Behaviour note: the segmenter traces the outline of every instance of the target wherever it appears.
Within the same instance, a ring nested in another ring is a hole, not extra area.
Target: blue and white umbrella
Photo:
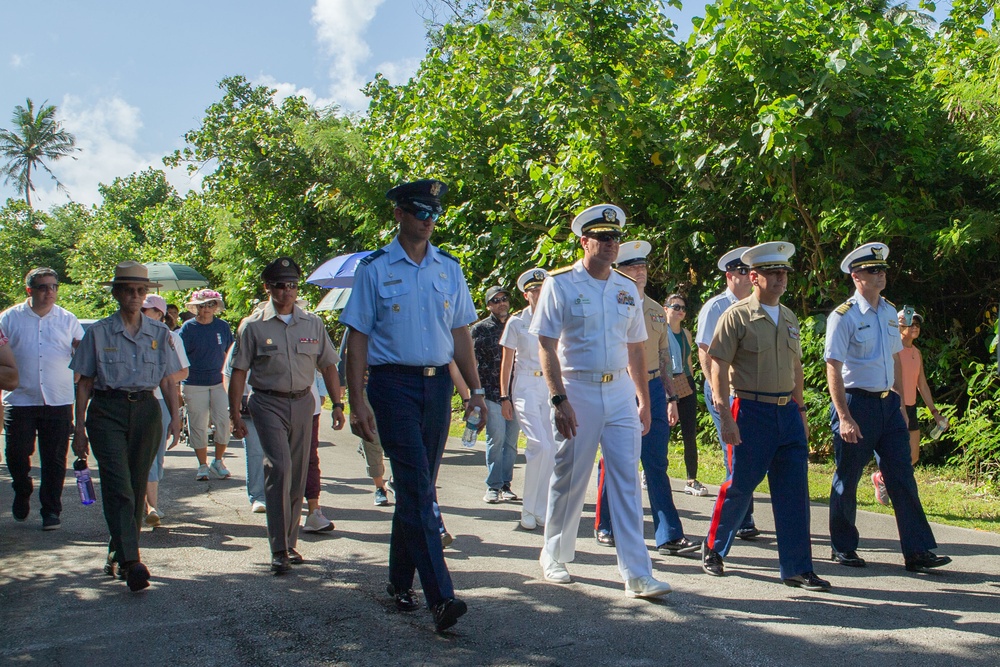
[[[349,288],[353,286],[355,272],[359,261],[374,251],[362,251],[335,257],[323,263],[307,277],[306,282],[324,288]]]

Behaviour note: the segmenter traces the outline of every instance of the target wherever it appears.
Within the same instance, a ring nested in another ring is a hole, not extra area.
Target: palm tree
[[[42,103],[36,115],[33,101],[28,97],[25,107],[17,105],[12,116],[13,129],[0,128],[0,154],[8,162],[0,168],[0,172],[4,177],[4,185],[13,182],[18,192],[24,195],[27,205],[31,206],[30,195],[35,189],[32,180],[32,170],[43,169],[55,180],[58,189],[66,190],[43,160],[55,160],[70,155],[79,149],[75,147],[75,137],[61,127],[61,123],[55,119],[56,107]]]

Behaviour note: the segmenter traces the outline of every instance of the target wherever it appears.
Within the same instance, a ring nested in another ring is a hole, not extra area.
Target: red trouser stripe
[[[605,475],[604,459],[603,455],[599,462],[598,479],[598,486],[594,529],[598,531],[601,521],[601,499],[604,493]]]
[[[732,475],[721,486],[713,511],[712,518],[706,541],[707,548],[711,550],[715,550],[715,540],[718,526],[721,516],[722,508],[729,488],[732,482]],[[725,449],[726,462],[727,470],[732,470],[733,460],[733,444],[727,443]],[[733,401],[731,408],[734,421],[738,415],[740,398],[736,397]]]

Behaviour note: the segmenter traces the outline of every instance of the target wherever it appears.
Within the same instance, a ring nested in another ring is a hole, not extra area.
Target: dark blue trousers
[[[906,556],[936,548],[936,542],[920,501],[912,467],[908,430],[900,412],[900,397],[894,392],[890,392],[886,398],[848,393],[847,400],[851,415],[860,429],[861,437],[857,443],[846,443],[841,439],[839,418],[832,404],[830,410],[836,467],[831,489],[829,522],[832,547],[838,551],[844,552],[856,550],[859,544],[859,532],[856,527],[856,499],[857,487],[866,466],[874,453],[894,508],[902,553]]]
[[[722,449],[726,466],[726,481],[732,477],[731,461],[730,457],[726,455],[726,444],[722,441],[720,416],[714,405],[712,392],[710,383],[707,379],[704,384],[704,388],[703,392],[707,409],[713,421],[719,442]],[[741,523],[740,528],[748,527],[755,527],[754,516],[754,503],[752,495],[751,496],[746,515]]]
[[[727,445],[727,456],[731,462],[732,475],[722,485],[714,508],[706,545],[723,556],[727,555],[757,485],[767,476],[769,481],[778,545],[780,572],[782,579],[812,571],[810,535],[810,514],[807,477],[808,451],[804,426],[796,403],[790,402],[784,406],[736,398],[732,404],[742,442],[738,446]]]
[[[653,521],[656,546],[684,537],[682,525],[672,498],[672,492],[667,472],[667,445],[670,435],[670,426],[667,420],[667,404],[665,391],[660,377],[649,381],[650,402],[652,419],[649,432],[642,437],[640,458],[645,474],[648,494]],[[594,529],[612,531],[611,515],[604,483],[603,456],[598,471],[599,499]]]
[[[368,384],[368,397],[374,412],[382,445],[392,467],[396,501],[392,524],[389,559],[389,580],[395,589],[404,591],[412,588],[415,572],[419,575],[427,604],[431,608],[446,599],[454,597],[453,585],[444,559],[439,517],[435,512],[435,484],[451,419],[450,402],[454,386],[448,374],[428,377],[372,369]]]

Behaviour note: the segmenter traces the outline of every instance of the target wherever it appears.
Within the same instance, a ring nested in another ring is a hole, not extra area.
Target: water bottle
[[[81,458],[77,458],[73,466],[80,498],[83,505],[89,505],[94,503],[96,499],[96,494],[86,459]]]
[[[466,422],[466,427],[462,437],[462,445],[466,448],[474,448],[478,434],[478,428],[481,418],[481,409],[477,405],[469,416]]]
[[[930,438],[937,441],[950,426],[949,421],[945,417],[941,416],[936,421],[936,423],[930,433]]]

